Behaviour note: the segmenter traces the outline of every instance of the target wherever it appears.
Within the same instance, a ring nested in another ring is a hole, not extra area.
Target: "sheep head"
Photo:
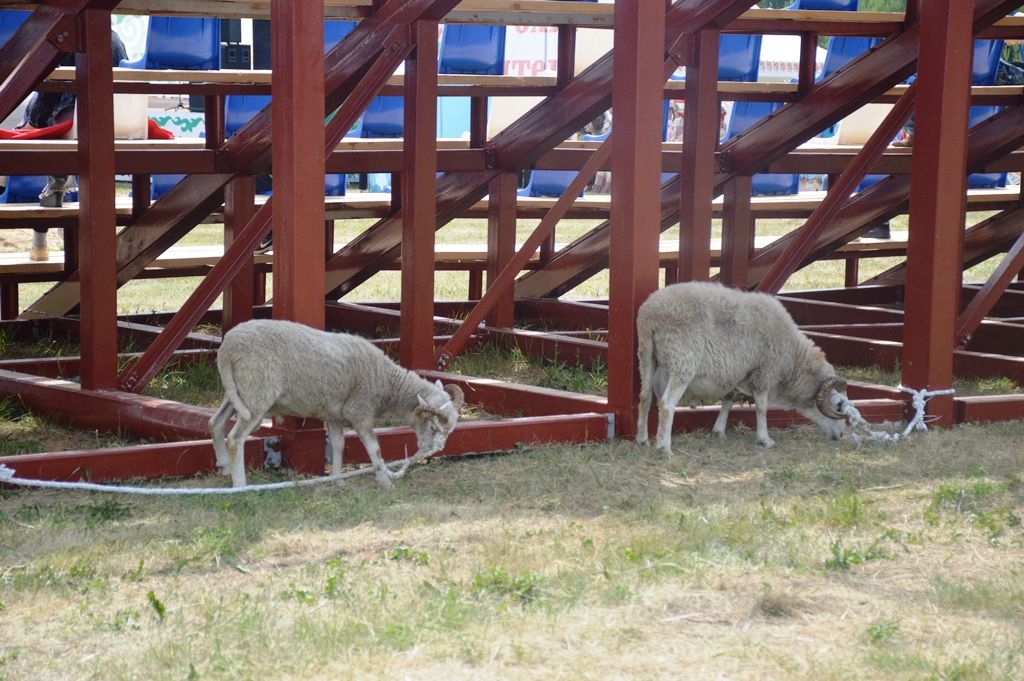
[[[845,415],[832,406],[830,399],[833,390],[844,400],[847,387],[847,383],[846,379],[838,376],[832,376],[822,381],[817,392],[815,400],[816,405],[821,413],[830,419],[845,420]]]
[[[417,395],[417,404],[412,413],[412,425],[417,437],[419,451],[429,450],[436,452],[443,449],[446,439],[457,423],[460,409],[464,403],[464,392],[456,385],[443,386],[438,380],[433,387],[437,389]]]

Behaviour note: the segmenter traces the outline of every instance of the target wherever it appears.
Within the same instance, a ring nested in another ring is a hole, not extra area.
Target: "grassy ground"
[[[673,459],[626,442],[584,447],[558,447],[420,466],[389,496],[364,477],[341,488],[306,489],[219,499],[153,499],[46,492],[0,492],[0,679],[588,679],[646,678],[825,679],[1024,679],[1024,583],[1020,560],[1024,546],[1020,444],[1024,425],[1017,423],[920,434],[898,445],[861,446],[823,441],[811,428],[781,431],[775,451],[760,450],[747,430],[716,441],[704,433],[677,437]],[[215,477],[183,484],[224,484]]]
[[[897,444],[871,445],[824,441],[810,426],[773,433],[778,447],[762,451],[746,429],[718,440],[699,432],[675,438],[673,459],[625,441],[582,447],[549,447],[419,466],[389,495],[363,477],[345,485],[223,498],[162,499],[41,491],[0,491],[0,681],[67,679],[604,679],[637,678],[1014,680],[1024,678],[1024,490],[1023,423],[921,433]],[[458,358],[457,371],[599,394],[607,388],[604,366],[571,369],[487,349]],[[118,436],[74,431],[23,411],[11,399],[0,404],[0,454],[128,444]],[[216,371],[205,365],[162,372],[148,393],[209,406],[221,396]],[[195,283],[162,281],[131,284],[118,294],[124,312],[174,308]],[[839,263],[808,267],[790,282],[793,288],[837,286],[843,278]],[[386,273],[356,291],[354,300],[392,299],[397,274]],[[451,243],[481,242],[480,225],[466,221],[441,230],[438,237]],[[438,298],[464,298],[465,275],[439,274]],[[217,227],[200,227],[188,243],[215,243],[221,236]],[[962,384],[959,392],[1009,392],[1016,385]],[[573,295],[606,295],[607,278],[602,274]],[[893,385],[898,375],[862,369],[853,376]],[[158,484],[224,486],[224,478],[211,476]],[[566,242],[589,225],[566,223],[558,238]],[[351,238],[361,226],[338,223],[338,242]],[[59,346],[29,350],[34,354],[70,353]],[[251,474],[252,481],[277,480],[278,473]],[[862,276],[887,265],[865,261]]]

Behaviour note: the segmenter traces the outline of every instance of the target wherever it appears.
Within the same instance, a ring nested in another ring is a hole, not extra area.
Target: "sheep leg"
[[[713,434],[719,437],[724,437],[725,435],[727,421],[729,413],[734,403],[732,399],[728,396],[722,398],[720,410],[712,430]]]
[[[656,438],[657,448],[662,450],[671,456],[671,435],[675,409],[685,393],[690,380],[684,380],[674,375],[669,375],[665,389],[659,399],[659,417],[657,434]]]
[[[359,425],[354,424],[358,435],[372,463],[378,484],[384,490],[391,491],[395,489],[394,483],[392,482],[390,473],[383,460],[380,453],[380,446],[372,427],[365,424]]]
[[[341,470],[345,443],[344,440],[344,424],[339,422],[327,422],[328,434],[328,440],[330,444],[332,453],[332,475],[337,476],[341,474]],[[337,482],[341,484],[341,479]]]
[[[641,347],[639,366],[640,377],[641,381],[637,428],[635,440],[638,444],[645,445],[649,440],[649,422],[651,402],[654,391],[653,379],[654,377],[653,352],[647,352],[645,357],[645,350]]]
[[[771,448],[775,446],[774,441],[769,437],[767,426],[768,391],[755,391],[753,395],[756,409],[756,430],[758,443],[766,448]]]
[[[210,420],[210,426],[218,473],[224,475],[229,475],[229,455],[225,441],[225,427],[234,410],[229,400],[225,398],[217,411]]]
[[[227,437],[227,446],[229,457],[229,467],[233,487],[245,487],[246,479],[244,455],[244,443],[247,438],[260,424],[262,420],[262,413],[246,421],[239,417]]]

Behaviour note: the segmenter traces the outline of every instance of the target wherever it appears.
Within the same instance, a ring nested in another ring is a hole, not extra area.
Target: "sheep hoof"
[[[663,452],[667,455],[671,457],[673,453],[671,446],[671,444],[667,443],[662,443],[657,446],[658,450]]]
[[[713,435],[718,438],[723,438],[727,435],[724,429],[714,429],[712,432]]]
[[[227,465],[217,465],[217,474],[224,476],[230,476],[230,467]]]
[[[636,444],[641,445],[646,445],[650,442],[647,434],[638,434],[635,439]]]
[[[773,440],[769,438],[759,439],[758,441],[760,445],[767,449],[775,448],[775,444]]]
[[[390,477],[386,473],[383,475],[377,475],[377,480],[378,484],[382,490],[390,492],[394,492],[396,488]]]

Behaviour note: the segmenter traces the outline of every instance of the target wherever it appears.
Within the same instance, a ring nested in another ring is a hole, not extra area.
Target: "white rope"
[[[865,432],[867,441],[877,441],[894,442],[909,435],[913,431],[927,431],[926,422],[938,417],[926,417],[926,407],[928,400],[935,396],[955,394],[954,388],[930,391],[925,389],[915,390],[899,385],[898,389],[912,396],[911,403],[915,410],[914,416],[909,420],[902,434],[894,432],[873,430],[850,400],[843,400],[838,410],[849,419],[851,428],[850,436],[853,441],[859,444],[862,440],[861,436],[853,429],[859,428]]]
[[[928,400],[935,396],[951,395],[955,392],[953,388],[931,391],[923,389],[921,390],[915,390],[899,384],[898,389],[912,396],[912,405],[915,409],[914,417],[909,421],[903,433],[904,437],[914,430],[919,431],[927,431],[926,420],[934,420],[938,417],[926,418],[925,411],[926,405]]]
[[[0,463],[0,483],[29,487],[53,489],[104,492],[150,496],[219,495],[228,495],[250,492],[305,487],[347,479],[373,472],[375,468],[368,466],[340,474],[300,480],[222,488],[168,488],[123,486],[81,482],[63,482],[18,478],[14,469]],[[385,464],[385,468],[389,477],[395,479],[402,478],[411,464],[433,454],[430,449],[417,453],[411,458]]]

